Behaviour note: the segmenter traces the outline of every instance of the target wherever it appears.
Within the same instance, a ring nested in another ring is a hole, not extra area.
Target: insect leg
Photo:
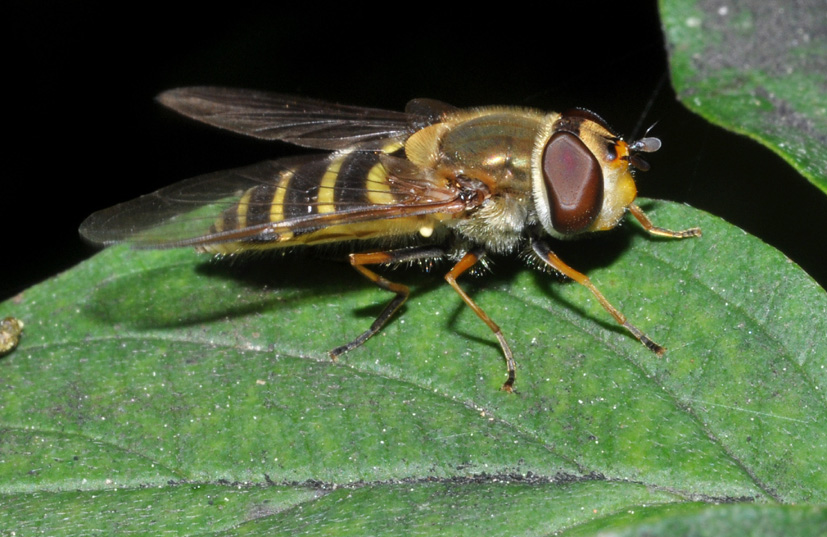
[[[512,387],[514,383],[516,375],[515,371],[516,367],[512,352],[499,327],[471,298],[456,282],[456,278],[465,272],[478,262],[483,253],[481,249],[467,252],[460,261],[445,275],[445,279],[462,298],[464,301],[491,330],[497,338],[503,351],[507,367],[507,371],[508,377],[501,389],[508,392],[512,392]]]
[[[366,265],[396,263],[420,259],[441,257],[445,253],[442,249],[433,247],[416,247],[412,248],[381,252],[361,253],[350,254],[349,259],[350,263],[357,271],[379,287],[397,294],[366,331],[350,342],[334,349],[329,352],[332,359],[336,360],[338,356],[361,345],[372,336],[379,332],[386,323],[408,298],[410,291],[407,286],[390,281],[364,266]]]
[[[590,290],[605,310],[611,314],[619,324],[625,328],[650,350],[654,352],[659,356],[663,355],[666,349],[652,340],[639,329],[627,321],[626,317],[608,301],[590,280],[587,276],[570,267],[551,251],[546,244],[538,240],[532,240],[531,246],[540,259],[559,272]]]
[[[639,221],[646,231],[651,234],[657,236],[675,238],[685,238],[701,236],[701,229],[696,227],[678,231],[675,231],[655,226],[644,212],[635,204],[629,205],[629,211],[635,219]]]

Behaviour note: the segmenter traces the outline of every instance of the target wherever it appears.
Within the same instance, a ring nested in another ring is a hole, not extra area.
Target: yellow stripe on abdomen
[[[368,200],[373,204],[384,205],[393,204],[396,200],[394,196],[391,192],[390,186],[388,182],[388,176],[387,171],[381,162],[373,166],[368,173],[366,180],[366,192]]]
[[[276,223],[284,221],[285,217],[284,210],[284,203],[286,194],[295,172],[292,170],[288,170],[281,173],[271,204],[270,217],[270,221]],[[285,230],[279,233],[279,241],[290,240],[293,236],[293,232]]]
[[[399,236],[413,236],[422,226],[424,220],[420,217],[391,219],[362,222],[347,224],[334,225],[305,234],[297,235],[292,242],[294,244],[315,245],[345,241],[349,241],[384,238]]]
[[[318,192],[318,197],[317,212],[321,214],[333,212],[335,210],[334,197],[335,190],[334,188],[343,162],[348,154],[344,154],[335,158],[328,167],[322,178]]]
[[[236,207],[237,222],[236,229],[241,229],[246,227],[247,223],[247,214],[249,203],[253,190],[252,188],[246,191],[240,199]]]
[[[404,147],[404,142],[400,141],[392,141],[381,148],[381,151],[386,154],[391,154]]]

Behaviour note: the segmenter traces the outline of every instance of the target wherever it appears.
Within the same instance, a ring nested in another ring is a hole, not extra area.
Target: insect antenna
[[[654,88],[639,118],[631,132],[629,138],[631,140],[635,140],[652,108],[656,100],[668,79],[668,72],[664,71]],[[645,135],[654,127],[657,122],[654,122],[646,131]]]
[[[656,100],[668,78],[668,73],[666,71],[660,78],[649,98],[634,128],[630,137],[631,142],[629,146],[630,154],[629,161],[632,166],[641,171],[648,171],[651,165],[635,153],[649,153],[657,151],[662,145],[660,139],[655,137],[648,137],[649,132],[657,125],[657,121],[647,128],[642,138],[636,139],[638,133],[644,123],[645,119],[651,110]]]

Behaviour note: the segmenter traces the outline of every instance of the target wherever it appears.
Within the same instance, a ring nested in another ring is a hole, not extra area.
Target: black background
[[[380,108],[401,109],[411,97],[432,97],[460,106],[507,104],[561,110],[578,105],[595,110],[625,135],[659,121],[653,133],[664,141],[663,149],[648,159],[654,168],[637,182],[641,195],[684,202],[722,217],[779,248],[825,285],[827,269],[822,261],[827,225],[827,197],[767,150],[750,141],[707,124],[678,105],[668,83],[656,89],[666,70],[666,57],[655,4],[628,3],[629,11],[603,10],[584,2],[584,8],[533,7],[506,3],[454,12],[443,6],[409,3],[376,7],[357,6],[337,11],[311,3],[286,10],[272,2],[192,5],[139,3],[132,9],[121,4],[38,2],[15,3],[5,9],[5,114],[4,170],[1,180],[0,300],[67,268],[95,252],[78,238],[77,226],[90,213],[188,177],[289,154],[294,150],[283,144],[255,141],[199,125],[161,108],[152,99],[162,90],[189,85],[222,85],[276,91]]]

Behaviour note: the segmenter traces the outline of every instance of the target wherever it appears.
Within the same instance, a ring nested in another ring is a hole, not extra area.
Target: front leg
[[[532,248],[539,258],[555,270],[587,288],[595,297],[606,311],[611,314],[614,319],[650,350],[660,356],[664,353],[666,349],[649,338],[645,333],[629,322],[623,314],[608,301],[587,276],[569,266],[564,262],[543,242],[534,238],[531,243]]]
[[[644,212],[637,205],[633,204],[628,208],[633,217],[641,224],[646,231],[652,235],[673,238],[683,238],[698,237],[702,235],[700,228],[696,227],[678,231],[675,231],[655,226]]]

